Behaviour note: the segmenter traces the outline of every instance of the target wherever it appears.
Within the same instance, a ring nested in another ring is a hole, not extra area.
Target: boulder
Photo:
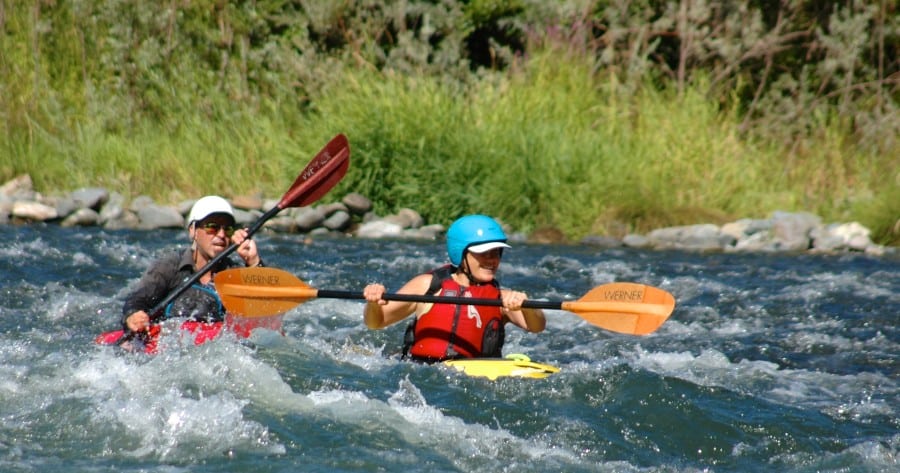
[[[581,239],[579,243],[583,245],[604,248],[614,248],[623,246],[623,241],[613,237],[600,235],[589,235]]]
[[[402,234],[404,229],[398,224],[380,220],[365,222],[358,227],[355,234],[360,238],[375,238],[398,237]]]
[[[676,248],[700,250],[710,250],[721,249],[734,243],[734,238],[720,232],[719,227],[713,224],[698,224],[683,226],[669,227],[651,231],[647,236],[653,245],[660,248]]]
[[[59,215],[55,207],[48,206],[39,202],[29,201],[16,201],[12,207],[11,213],[12,217],[32,221],[46,221],[56,219]]]
[[[100,214],[92,208],[80,208],[64,218],[59,224],[64,227],[85,226],[94,226],[98,224],[100,220]]]
[[[154,204],[151,204],[142,206],[135,212],[140,222],[137,228],[148,230],[163,228],[176,228],[185,226],[185,220],[175,207],[162,206]]]
[[[32,200],[35,198],[35,194],[31,177],[27,173],[14,178],[0,186],[0,195],[10,197],[16,200]]]
[[[322,224],[324,227],[332,231],[342,231],[349,227],[351,220],[351,215],[346,211],[340,210],[330,215]]]
[[[235,196],[231,201],[231,205],[236,209],[255,210],[259,210],[263,208],[264,201],[262,195],[243,195],[239,196]]]
[[[815,228],[821,225],[821,218],[812,214],[803,212],[797,213],[792,213],[777,211],[772,215],[772,235],[779,250],[788,251],[804,251],[810,248],[810,232]]]
[[[622,242],[626,247],[635,248],[647,248],[652,246],[650,239],[643,235],[637,234],[628,234],[623,238]]]
[[[90,187],[86,188],[81,188],[72,192],[69,197],[76,202],[79,208],[87,208],[99,211],[104,204],[106,203],[110,196],[109,192],[106,189],[97,187]]]
[[[316,207],[326,216],[326,218],[337,212],[342,212],[349,213],[348,209],[346,205],[340,202],[336,202],[334,203],[324,204]]]
[[[109,221],[119,219],[125,211],[124,207],[125,203],[125,198],[122,194],[114,192],[109,195],[107,200],[100,210],[99,215],[99,223],[104,224]]]
[[[351,214],[361,216],[372,210],[373,205],[370,199],[356,192],[345,195],[341,201],[346,207]]]
[[[319,208],[303,207],[298,209],[294,209],[294,213],[293,220],[299,232],[306,233],[318,227],[320,227],[325,220],[325,215]]]

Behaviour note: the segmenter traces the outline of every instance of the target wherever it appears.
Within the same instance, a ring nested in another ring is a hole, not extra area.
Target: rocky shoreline
[[[624,247],[651,249],[677,249],[694,251],[755,252],[812,252],[825,253],[858,252],[879,256],[900,254],[900,249],[874,244],[870,238],[870,230],[857,223],[823,223],[820,217],[812,214],[776,211],[767,219],[743,219],[721,225],[703,224],[661,228],[644,235],[630,234],[621,239],[597,235],[585,237],[578,244],[605,248]],[[195,201],[189,200],[173,206],[159,204],[146,196],[139,196],[128,202],[123,195],[97,187],[78,189],[63,195],[45,196],[34,190],[30,176],[22,175],[0,186],[0,224],[57,223],[63,227],[98,226],[111,230],[128,229],[150,230],[164,228],[184,228],[186,215]],[[412,209],[403,209],[393,215],[379,216],[373,213],[371,200],[359,194],[350,192],[338,201],[300,208],[284,209],[265,223],[264,228],[275,232],[313,235],[337,233],[359,238],[394,238],[435,239],[443,235],[445,228],[439,224],[427,224],[418,212]],[[279,201],[265,199],[260,196],[234,196],[230,200],[235,209],[237,222],[247,225],[256,222],[266,211],[275,207]],[[562,242],[555,231],[525,235],[511,232],[510,239],[515,241],[549,243]]]

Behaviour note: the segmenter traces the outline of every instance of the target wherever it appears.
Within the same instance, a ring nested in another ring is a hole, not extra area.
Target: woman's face
[[[494,279],[499,266],[502,255],[502,248],[495,248],[483,253],[466,252],[465,260],[471,275],[475,278],[477,282],[488,282]]]

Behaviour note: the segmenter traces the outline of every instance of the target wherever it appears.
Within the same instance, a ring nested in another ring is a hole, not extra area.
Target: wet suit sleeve
[[[181,258],[181,253],[174,253],[155,262],[143,275],[135,288],[127,297],[123,306],[122,317],[123,322],[131,314],[142,309],[149,313],[155,306],[159,302],[178,286],[183,279],[179,266]]]

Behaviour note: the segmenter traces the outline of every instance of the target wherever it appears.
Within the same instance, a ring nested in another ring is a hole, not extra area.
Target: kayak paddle
[[[261,216],[248,230],[248,239],[261,228],[263,224],[285,208],[307,206],[319,199],[336,185],[348,171],[350,150],[346,135],[338,134],[323,148],[314,157],[300,173],[278,204]],[[232,244],[224,250],[175,289],[164,299],[155,305],[150,312],[151,322],[157,320],[163,309],[194,284],[217,263],[238,249],[238,244]],[[133,338],[135,334],[125,327],[124,335],[115,343],[119,345]]]
[[[577,301],[549,301],[527,300],[522,305],[526,308],[563,310],[574,313],[591,324],[615,332],[634,335],[644,335],[654,332],[668,319],[675,307],[674,296],[661,289],[636,283],[618,282],[595,287]],[[246,317],[262,317],[283,313],[313,298],[351,299],[364,300],[362,292],[321,290],[310,287],[291,273],[273,268],[255,267],[251,268],[233,268],[217,273],[214,283],[217,291],[228,311]],[[502,306],[502,300],[426,295],[396,294],[384,294],[384,300],[490,306]]]

